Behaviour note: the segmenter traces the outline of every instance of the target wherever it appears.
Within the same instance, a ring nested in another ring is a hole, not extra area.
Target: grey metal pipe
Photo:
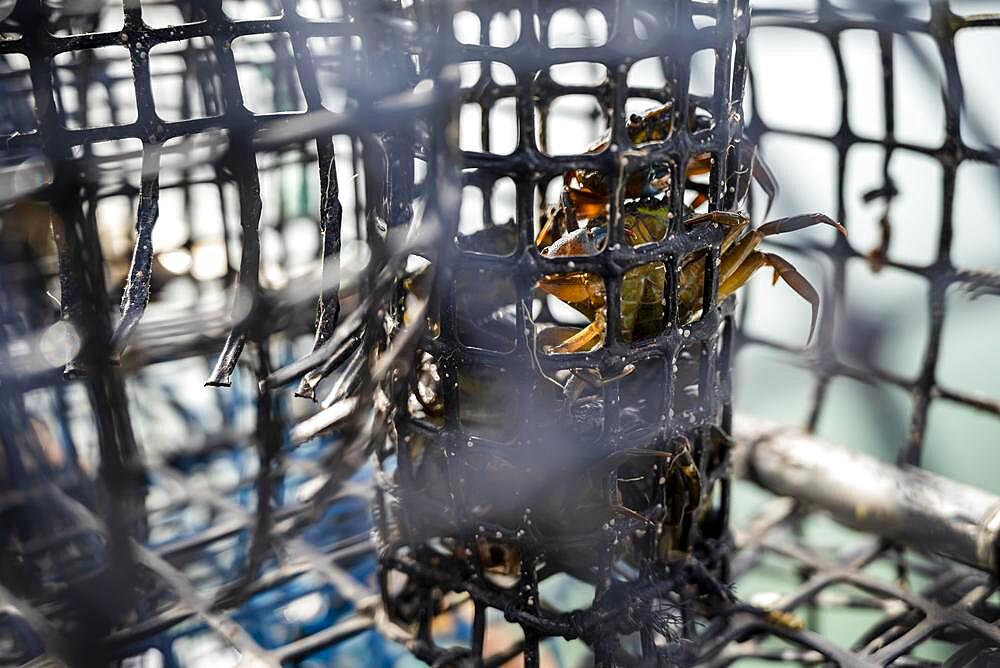
[[[792,497],[826,511],[838,522],[852,528],[876,534],[910,547],[937,553],[992,573],[1000,573],[1000,497],[915,467],[892,465],[860,452],[828,442],[800,430],[790,429],[744,415],[735,418],[734,437],[737,443],[734,460],[738,473],[776,494]]]

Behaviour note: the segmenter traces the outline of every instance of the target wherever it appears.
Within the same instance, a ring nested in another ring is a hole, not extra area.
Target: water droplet
[[[52,366],[61,366],[73,360],[80,351],[81,343],[81,338],[74,327],[66,321],[59,321],[45,330],[41,337],[39,347],[42,355]]]

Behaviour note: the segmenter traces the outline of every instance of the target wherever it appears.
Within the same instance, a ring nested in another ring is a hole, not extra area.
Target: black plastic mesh
[[[397,661],[402,650],[370,627],[438,665],[497,665],[522,652],[529,665],[553,660],[552,639],[582,638],[604,663],[749,665],[753,657],[804,664],[990,665],[998,641],[995,581],[977,571],[820,525],[844,544],[835,552],[818,539],[817,520],[780,499],[726,543],[729,490],[711,427],[730,428],[728,306],[706,302],[702,319],[683,327],[669,298],[663,332],[644,342],[625,341],[619,324],[621,280],[630,268],[661,261],[672,286],[686,254],[708,248],[706,295],[714,295],[717,230],[681,228],[684,201],[701,189],[711,209],[734,209],[738,196],[744,43],[749,17],[740,3],[611,3],[449,7],[435,3],[213,2],[95,5],[21,0],[3,23],[0,116],[4,168],[3,385],[1,663],[20,663],[47,653],[73,665],[103,665],[129,657],[192,666],[201,654],[271,666]],[[846,240],[797,248],[832,260],[817,344],[806,359],[819,380],[808,426],[817,426],[835,377],[893,384],[912,393],[914,410],[900,462],[919,463],[930,404],[950,400],[996,416],[997,402],[937,383],[935,370],[946,320],[948,286],[989,294],[1000,287],[995,274],[956,267],[950,256],[955,175],[964,161],[997,162],[997,151],[969,147],[954,46],[956,32],[1000,24],[995,17],[958,18],[936,3],[929,24],[895,8],[844,10],[823,2],[817,14],[759,10],[754,21],[818,33],[830,41],[844,93],[840,129],[832,136],[772,129],[755,109],[746,128],[751,143],[782,133],[831,143],[843,177],[850,148],[864,143],[921,153],[941,163],[944,198],[936,259],[926,267],[894,258],[892,241],[876,256]],[[569,431],[592,447],[674,449],[681,434],[691,440],[704,486],[718,491],[683,522],[677,552],[695,557],[666,565],[649,543],[633,540],[637,522],[605,514],[618,471],[584,491],[592,531],[531,530],[510,487],[528,494],[542,451],[556,452]],[[656,164],[684,165],[704,151],[716,158],[706,184],[672,173],[669,199],[675,226],[663,241],[637,250],[624,242],[622,197],[610,197],[609,253],[569,259],[542,258],[533,241],[566,169],[592,167],[609,176],[612,193],[631,169]],[[893,138],[894,95],[885,95],[886,139],[863,139],[851,131],[840,34],[847,29],[875,33],[889,74],[900,35],[927,33],[939,47],[946,81],[944,144],[929,148]],[[920,372],[913,379],[843,355],[833,322],[849,321],[846,265],[863,260],[927,279],[930,332]],[[607,289],[607,335],[597,351],[567,355],[535,354],[535,337],[565,317],[549,300],[532,309],[539,278],[571,269],[601,276]],[[663,102],[675,104],[674,133],[662,144],[584,155],[585,140],[556,157],[563,122],[610,131],[623,148],[627,115]],[[480,117],[481,137],[456,156],[445,140],[455,97],[445,64],[479,62],[478,76],[462,76],[463,111]],[[408,255],[427,255],[435,269],[428,333],[406,325]],[[716,578],[741,584],[769,571],[797,584],[783,599],[719,606]],[[539,373],[592,367],[605,380],[621,374],[565,411],[559,389]],[[544,584],[567,578],[596,584],[581,613],[543,608]],[[692,55],[705,47],[717,52],[710,95],[689,95]],[[493,546],[516,546],[520,571],[513,586],[484,571]],[[440,376],[440,416],[410,400],[423,375]],[[834,638],[832,620],[842,610],[871,613],[858,638]],[[595,77],[566,83],[550,66],[579,61],[605,66]],[[346,401],[369,392],[390,421],[373,427]],[[593,113],[583,121],[559,110],[565,95],[589,95]],[[469,253],[480,229],[501,228],[502,251]],[[366,511],[374,503],[383,569],[377,582]],[[476,17],[480,36],[453,43],[459,11]],[[628,76],[647,57],[663,70],[664,86]],[[416,219],[446,230],[441,238],[393,234]],[[755,334],[735,337],[740,346],[800,350]],[[774,605],[801,615],[810,630],[761,614]],[[870,198],[886,202],[890,230],[900,236],[887,180]],[[305,416],[294,391],[329,401],[318,414]],[[837,217],[849,227],[844,179],[838,179]],[[366,444],[376,444],[380,471],[363,470]],[[434,449],[449,456],[442,478],[426,462]],[[62,327],[51,299],[58,254]],[[378,349],[381,364],[355,357],[358,344]],[[575,43],[549,27],[576,21]],[[231,389],[189,393],[204,378]],[[105,286],[124,297],[120,324]],[[335,422],[348,437],[311,435]],[[54,226],[57,254],[38,230]],[[624,552],[640,567],[622,577]],[[156,241],[153,223],[177,237]],[[519,26],[510,40],[496,22]],[[62,382],[62,361],[76,380]]]
[[[471,5],[464,11],[481,30],[455,46],[465,67],[479,68],[463,88],[463,112],[481,117],[480,150],[462,151],[464,198],[491,204],[506,179],[516,189],[510,221],[489,206],[468,216],[464,207],[457,238],[438,257],[431,330],[419,346],[424,358],[412,382],[412,394],[428,394],[395,417],[395,441],[379,454],[383,479],[377,523],[384,565],[382,593],[391,621],[414,632],[416,655],[429,661],[490,662],[522,651],[526,665],[540,665],[539,642],[551,636],[586,642],[602,665],[680,660],[685,650],[675,642],[693,632],[694,598],[704,595],[707,608],[727,604],[717,578],[725,574],[727,483],[724,478],[726,447],[712,432],[729,428],[726,308],[716,304],[718,231],[695,226],[685,229],[692,193],[684,167],[706,153],[714,158],[710,176],[702,186],[710,209],[733,210],[738,200],[745,10],[739,3],[670,6],[623,2],[579,10],[579,19],[602,25],[607,37],[578,48],[559,46],[561,33],[548,29],[560,4],[508,14],[495,5]],[[547,214],[574,212],[571,190],[546,197],[573,170],[605,175],[609,201],[606,249],[598,254],[555,257],[534,240]],[[539,283],[557,276],[604,285],[606,332],[591,351],[556,354],[537,342],[548,325],[569,325],[547,306],[533,313]],[[670,186],[655,204],[671,221],[664,239],[639,246],[628,237],[637,205],[628,183],[655,166],[671,164]],[[665,272],[664,314],[645,341],[626,328],[625,281],[653,267]],[[468,592],[474,601],[471,639],[449,651],[433,638],[434,616],[451,592]],[[636,98],[671,104],[671,132],[664,139],[630,147],[626,109],[635,109]],[[559,612],[539,592],[539,582],[561,574],[591,585],[594,598],[573,612]],[[705,270],[703,315],[692,324],[678,305],[682,270],[689,257],[701,253]],[[520,627],[523,641],[500,651],[485,647],[487,609],[494,608]],[[713,96],[690,96],[689,62],[696,51],[714,55]],[[685,478],[654,453],[677,457],[688,440],[702,488],[688,499]],[[586,138],[571,137],[579,148],[555,146],[559,122],[574,122],[584,130],[596,128],[590,153]],[[658,66],[667,82],[661,87],[643,86],[632,68],[646,58]],[[570,396],[569,384],[587,372],[598,381],[580,396]],[[489,27],[506,19],[517,37],[508,43]],[[560,116],[561,103],[582,99],[592,100],[593,123],[584,104]],[[502,135],[516,126],[516,143],[506,154]],[[600,126],[609,127],[610,142],[600,151]],[[574,76],[559,68],[586,59]]]
[[[952,258],[951,248],[956,222],[953,217],[957,172],[964,163],[997,164],[998,151],[985,140],[984,129],[993,128],[992,119],[962,112],[963,87],[955,52],[955,38],[964,31],[998,26],[997,16],[989,14],[962,16],[951,11],[946,3],[930,3],[929,20],[914,17],[905,5],[888,5],[873,15],[856,20],[849,12],[822,2],[815,23],[784,11],[756,11],[756,25],[789,28],[817,34],[829,42],[838,70],[843,99],[839,125],[832,135],[769,126],[758,112],[753,115],[746,132],[757,141],[771,134],[827,141],[836,151],[838,181],[836,218],[848,225],[847,161],[852,148],[868,145],[884,147],[882,164],[883,184],[865,193],[864,200],[884,203],[882,240],[872,247],[856,247],[848,238],[837,237],[831,246],[808,247],[829,257],[833,268],[828,292],[840,308],[830,310],[819,329],[818,344],[810,352],[810,364],[818,380],[806,426],[816,428],[831,380],[837,376],[861,378],[900,387],[912,396],[913,410],[906,444],[898,450],[899,463],[920,464],[929,407],[937,399],[955,402],[994,415],[1000,414],[1000,403],[960,389],[940,385],[934,372],[940,352],[946,314],[946,292],[953,287],[972,293],[996,290],[998,278],[994,273],[958,265]],[[845,313],[847,263],[852,259],[865,259],[876,273],[884,267],[918,276],[928,282],[927,309],[929,320],[927,343],[918,373],[913,378],[887,371],[872,364],[838,358],[834,326],[838,313]],[[900,151],[912,152],[939,163],[942,195],[939,228],[918,233],[937,237],[932,261],[925,265],[893,258],[892,234],[915,233],[894,217],[892,203],[898,189],[890,175],[893,153]],[[861,30],[878,38],[883,81],[882,112],[870,111],[885,120],[880,138],[869,138],[852,130],[847,111],[851,101],[841,44],[845,31]],[[899,117],[910,112],[894,90],[893,63],[899,51],[918,62],[933,87],[937,68],[942,67],[944,131],[916,140],[899,140],[893,131]],[[745,342],[775,345],[773,341],[744,337]],[[928,36],[932,38],[938,52],[926,50]]]
[[[838,6],[821,0],[815,10],[758,9],[754,14],[750,53],[772,47],[785,35],[809,35],[816,43],[815,53],[833,61],[842,104],[820,121],[782,116],[773,104],[762,111],[761,91],[751,83],[753,109],[747,121],[747,135],[766,148],[783,140],[831,164],[835,182],[825,186],[834,196],[830,213],[852,233],[825,243],[772,244],[820,260],[825,308],[815,345],[807,351],[788,345],[777,322],[770,332],[738,330],[738,355],[763,353],[797,366],[810,378],[799,387],[809,394],[802,427],[830,432],[830,421],[841,419],[846,387],[864,397],[849,419],[875,422],[883,439],[874,448],[882,458],[913,465],[961,471],[949,462],[975,461],[992,468],[994,460],[973,454],[971,443],[989,436],[985,426],[1000,410],[996,398],[941,380],[942,351],[970,344],[956,313],[966,301],[982,299],[981,309],[991,310],[997,272],[963,265],[954,252],[956,228],[973,224],[957,217],[956,182],[960,171],[972,165],[997,165],[1000,154],[989,142],[996,120],[963,106],[971,84],[962,81],[980,63],[957,61],[956,41],[978,29],[996,30],[1000,21],[987,4],[953,10],[946,2]],[[851,531],[843,531],[783,498],[764,506],[739,534],[734,573],[737,583],[763,571],[787,581],[768,595],[770,601],[809,620],[809,631],[760,635],[752,642],[731,644],[749,631],[738,625],[718,639],[718,665],[744,665],[741,657],[758,656],[803,664],[980,666],[998,661],[996,577]],[[929,438],[928,420],[933,408],[968,407],[964,419],[986,418],[965,442],[940,432]],[[913,283],[919,298],[874,316],[862,306],[868,292],[893,281]],[[941,206],[909,218],[893,204],[901,194]],[[983,191],[965,191],[966,202],[991,200],[997,184],[993,174],[982,179]],[[925,134],[915,137],[916,118],[939,106],[943,128],[924,120]],[[921,344],[913,373],[901,370],[899,348],[914,352],[913,339]],[[876,43],[864,58],[850,58],[852,45]],[[825,123],[828,116],[836,120],[830,133],[799,129]],[[741,304],[743,323],[760,304],[749,298]],[[915,83],[902,77],[919,77],[928,97],[914,97]],[[913,241],[920,240],[928,261],[914,259]],[[933,550],[950,538],[938,537],[922,547]],[[972,374],[965,379],[966,386],[981,385]],[[859,103],[874,87],[881,94]],[[914,64],[901,75],[903,59]],[[790,193],[789,200],[800,201],[806,196]]]
[[[337,320],[341,231],[352,241],[365,236],[364,200],[355,189],[352,226],[343,225],[333,135],[350,174],[362,141],[423,115],[440,138],[447,111],[439,96],[396,97],[415,83],[407,51],[420,52],[413,11],[373,4],[330,15],[331,4],[267,6],[263,3],[48,4],[30,1],[3,6],[4,162],[4,203],[3,526],[4,665],[47,654],[70,665],[109,665],[136,654],[168,665],[221,664],[235,656],[269,665],[307,662],[347,638],[362,637],[372,623],[354,612],[370,594],[364,583],[371,570],[367,512],[371,487],[343,480],[322,504],[305,502],[326,471],[322,452],[337,442],[321,438],[287,456],[288,398],[248,379],[230,391],[190,392],[208,378],[208,385],[229,385],[241,357],[250,376],[265,379],[273,363],[309,352],[292,347],[313,330],[308,313],[320,295],[314,346],[322,347]],[[443,142],[430,139],[421,158],[435,176]],[[384,68],[389,43],[405,61],[394,77]],[[277,627],[297,602],[308,602],[297,626]],[[122,294],[122,318],[113,326],[109,292]],[[342,292],[356,300],[360,273],[355,266]],[[434,216],[436,193],[424,191],[425,216]],[[58,267],[53,266],[48,227],[57,244]],[[59,297],[45,296],[57,272]],[[224,289],[235,283],[231,315]],[[367,165],[374,165],[378,147],[365,150]]]

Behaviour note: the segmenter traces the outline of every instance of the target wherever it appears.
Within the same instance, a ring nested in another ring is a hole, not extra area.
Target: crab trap
[[[1000,288],[1000,137],[990,63],[1000,62],[1000,17],[984,2],[777,3],[740,0],[647,0],[454,3],[418,0],[0,0],[0,664],[44,666],[513,666],[1000,665],[1000,487],[995,478],[1000,399],[994,337]]]

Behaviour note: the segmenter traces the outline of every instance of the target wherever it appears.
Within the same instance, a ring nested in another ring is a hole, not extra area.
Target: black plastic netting
[[[909,471],[909,465],[921,466],[996,493],[989,439],[1000,406],[987,378],[991,346],[978,347],[970,329],[989,320],[997,285],[996,264],[987,248],[991,224],[978,227],[974,211],[990,210],[998,182],[996,128],[978,88],[979,65],[991,59],[976,48],[996,43],[998,19],[989,3],[879,3],[869,6],[820,2],[815,11],[756,10],[750,52],[777,41],[804,45],[803,66],[841,91],[798,117],[782,115],[766,97],[775,84],[775,72],[765,90],[751,83],[754,109],[746,129],[767,155],[810,155],[801,168],[825,175],[813,205],[844,223],[852,236],[811,240],[793,249],[819,262],[825,308],[815,345],[804,352],[776,327],[766,333],[760,324],[767,316],[757,296],[742,303],[739,359],[767,356],[771,383],[794,382],[801,395],[784,406],[784,419],[900,465],[915,502],[909,511],[885,511],[871,485],[901,484],[887,477],[866,480],[862,469],[823,473],[821,467],[845,462],[812,454],[816,468],[792,486],[824,485],[810,474],[841,479],[848,523],[877,528],[882,537],[836,531],[822,538],[825,520],[808,514],[810,506],[781,499],[764,508],[737,540],[736,582],[762,567],[801,581],[762,595],[807,617],[812,633],[722,650],[731,658],[758,655],[805,664],[831,662],[841,665],[992,665],[997,649],[995,495],[982,506],[960,493]],[[963,515],[973,521],[981,572],[927,554],[935,552],[957,554]],[[916,506],[939,509],[951,532],[929,528],[932,513],[911,510]],[[866,611],[845,624],[832,621],[849,610]],[[909,532],[911,551],[889,539]],[[750,361],[743,369],[760,375],[759,365]],[[792,191],[787,199],[799,203],[805,196]],[[775,166],[779,181],[790,172]],[[877,517],[865,519],[866,503]],[[759,67],[756,82],[769,74]]]
[[[920,465],[995,492],[988,478],[948,466],[992,467],[989,453],[938,437],[935,405],[959,405],[976,412],[963,441],[982,440],[1000,407],[951,373],[949,344],[989,339],[989,314],[972,335],[960,299],[988,309],[1000,284],[993,267],[961,262],[975,232],[957,232],[968,166],[997,164],[991,119],[965,80],[989,64],[964,61],[962,35],[1000,30],[1000,18],[952,14],[948,4],[753,10],[742,2],[475,3],[270,1],[76,3],[0,1],[0,205],[2,250],[0,663],[87,665],[407,665],[750,665],[759,660],[808,665],[987,665],[997,659],[996,546],[996,498],[915,476],[905,465]],[[732,396],[776,396],[778,409],[751,409],[898,462],[907,513],[873,506],[864,461],[823,457],[823,443],[771,468],[767,437],[743,451],[738,462],[759,485],[800,498],[760,503],[749,482],[730,483],[730,449],[763,431],[732,413]],[[745,252],[795,288],[742,288],[734,322],[733,247],[748,193],[756,225],[781,215],[792,233]],[[833,79],[781,79],[782,64],[807,55],[790,47],[806,33],[833,63]],[[879,280],[904,274],[925,286],[923,303],[899,297],[881,313],[859,307],[862,296],[878,304]],[[934,161],[940,205],[918,229],[911,199],[924,185],[907,161]],[[915,140],[903,62],[942,105]],[[784,257],[819,288],[820,318],[808,348],[808,286]],[[841,102],[829,115],[808,102],[825,85]],[[919,365],[899,368],[894,353],[917,346]],[[815,210],[846,225],[848,238],[818,224]],[[927,260],[912,258],[913,238],[933,239]],[[835,527],[814,505],[875,535]],[[976,182],[986,201],[998,192],[994,174]],[[845,382],[862,384],[861,403],[843,400]],[[881,91],[879,115],[854,100]],[[929,313],[923,337],[909,315],[919,308]],[[841,496],[849,518],[822,495]]]

